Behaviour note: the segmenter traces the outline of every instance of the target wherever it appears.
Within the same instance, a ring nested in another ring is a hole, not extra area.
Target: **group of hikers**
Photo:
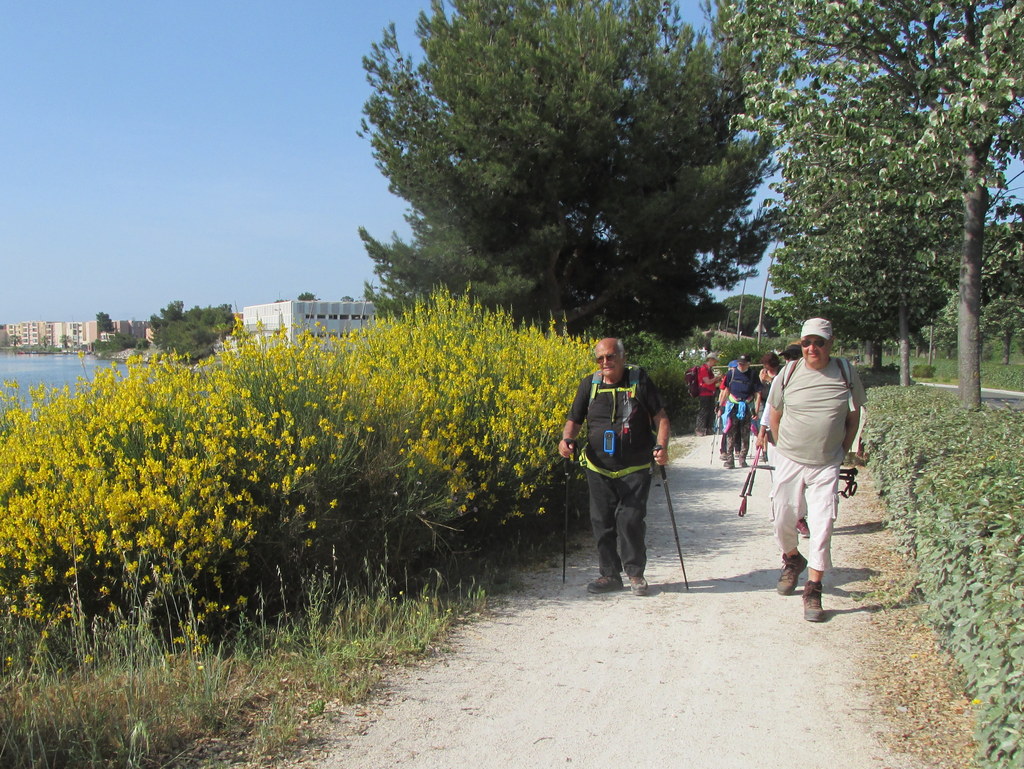
[[[760,372],[754,372],[748,355],[742,355],[722,373],[716,373],[717,357],[710,353],[697,373],[700,388],[696,435],[717,435],[714,424],[725,424],[720,453],[725,468],[746,467],[752,434],[756,425],[755,449],[772,454],[771,516],[783,566],[776,587],[781,595],[792,595],[805,568],[809,573],[803,589],[804,619],[817,623],[826,619],[821,600],[823,574],[831,567],[831,535],[836,516],[840,467],[858,432],[865,393],[855,369],[843,359],[831,356],[834,340],[830,321],[813,317],[803,324],[799,340],[781,352],[764,355]],[[580,456],[587,477],[591,523],[598,554],[599,576],[586,586],[592,594],[622,590],[624,571],[634,595],[646,595],[646,505],[651,482],[651,460],[662,466],[668,463],[669,420],[658,388],[642,368],[627,364],[622,341],[607,337],[594,346],[597,371],[580,382],[559,442],[559,454],[568,460],[575,456],[576,438],[586,422],[588,439]],[[807,557],[799,552],[799,534],[809,538]]]

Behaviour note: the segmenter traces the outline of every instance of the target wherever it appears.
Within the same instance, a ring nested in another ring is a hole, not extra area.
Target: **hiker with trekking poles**
[[[767,400],[771,409],[768,428],[775,444],[773,455],[772,513],[776,543],[782,552],[783,565],[776,591],[784,596],[792,594],[805,567],[809,573],[803,592],[804,619],[813,622],[823,621],[825,617],[821,599],[823,574],[832,566],[830,549],[833,526],[838,510],[840,467],[858,433],[865,392],[857,372],[845,359],[830,357],[834,341],[831,323],[822,318],[811,318],[803,324],[800,337],[801,359],[787,363],[773,382]],[[810,533],[808,558],[799,553],[796,524],[799,517],[806,517]]]
[[[623,589],[622,571],[627,574],[632,594],[640,596],[647,595],[648,585],[644,575],[647,561],[646,542],[646,506],[651,483],[651,460],[663,467],[668,461],[667,447],[670,435],[670,423],[657,388],[642,367],[626,364],[624,347],[619,339],[605,338],[594,347],[598,370],[581,381],[571,406],[559,445],[559,454],[569,460],[574,454],[576,439],[585,421],[587,425],[587,442],[582,455],[589,490],[591,523],[598,553],[599,576],[586,586],[589,593],[607,593]]]
[[[751,433],[751,423],[755,419],[760,408],[762,393],[760,380],[750,367],[750,357],[744,354],[739,356],[736,368],[730,368],[722,382],[719,404],[724,422],[723,431],[728,442],[721,455],[724,466],[728,469],[735,469],[737,460],[740,467],[746,467]]]

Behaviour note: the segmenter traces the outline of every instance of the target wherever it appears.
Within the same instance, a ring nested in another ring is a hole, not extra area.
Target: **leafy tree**
[[[750,209],[754,193],[769,169],[767,144],[756,136],[740,133],[731,120],[744,104],[741,84],[744,61],[714,23],[706,36],[681,23],[674,3],[660,0],[582,0],[568,4],[535,0],[452,0],[450,8],[436,0],[418,19],[417,32],[423,55],[418,61],[400,49],[392,26],[363,61],[373,93],[366,104],[363,132],[392,191],[409,202],[412,240],[383,243],[360,231],[381,286],[366,291],[382,310],[442,285],[457,293],[467,288],[486,303],[510,305],[519,317],[564,319],[575,329],[632,322],[670,336],[716,313],[709,289],[734,285],[742,272],[758,262],[772,234],[773,216]]]
[[[213,354],[217,345],[231,332],[234,322],[234,315],[230,304],[202,308],[196,306],[186,312],[182,301],[177,300],[172,302],[157,315],[151,316],[154,344],[162,349],[185,357],[193,361]]]
[[[730,296],[724,299],[721,304],[725,309],[722,319],[724,331],[735,333],[738,321],[741,335],[748,336],[756,336],[761,308],[761,296],[752,294]],[[766,300],[763,322],[765,329],[762,336],[773,336],[778,323],[772,314],[773,300]]]
[[[96,314],[97,328],[99,333],[109,333],[114,331],[114,325],[112,320],[108,314],[104,312],[99,312]]]
[[[785,169],[787,148],[814,140],[822,145],[820,175],[831,176],[851,164],[876,169],[880,182],[875,198],[882,204],[906,201],[927,206],[957,196],[961,203],[958,342],[961,403],[968,408],[980,406],[980,310],[983,240],[991,203],[990,188],[1003,186],[1006,163],[1020,152],[1024,91],[1019,87],[1024,71],[1020,6],[1013,0],[986,2],[908,3],[897,0],[828,0],[781,0],[767,4],[736,0],[733,31],[742,36],[758,63],[748,70],[749,106],[759,128],[778,140]],[[927,170],[943,185],[912,189],[886,184],[888,174],[905,175],[908,169]],[[896,127],[901,141],[892,141]]]
[[[297,297],[297,301],[317,301],[318,299],[314,293],[310,292],[303,292]]]
[[[1001,221],[992,227],[986,242],[986,253],[984,279],[983,330],[985,335],[999,340],[1001,347],[1001,359],[1004,364],[1009,365],[1014,337],[1020,334],[1024,326],[1024,205],[1004,208],[1001,213],[1014,219]]]

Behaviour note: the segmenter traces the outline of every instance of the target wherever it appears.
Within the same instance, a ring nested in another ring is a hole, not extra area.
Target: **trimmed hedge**
[[[864,438],[873,474],[887,503],[890,524],[903,548],[916,558],[920,589],[929,605],[928,618],[964,670],[969,694],[980,702],[977,711],[978,765],[1002,769],[1024,766],[1024,507],[1024,444],[1024,414],[1002,410],[968,411],[961,409],[954,394],[924,387],[871,389]]]

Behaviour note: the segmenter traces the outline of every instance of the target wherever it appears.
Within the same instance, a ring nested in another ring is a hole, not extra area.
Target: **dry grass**
[[[913,589],[913,564],[896,552],[894,537],[881,526],[857,538],[860,563],[873,571],[871,600],[883,608],[872,616],[872,631],[865,639],[862,649],[865,678],[879,710],[892,727],[883,736],[894,750],[907,753],[921,760],[930,769],[964,769],[973,765],[975,742],[973,738],[974,720],[971,702],[963,691],[963,684],[955,661],[941,646],[935,634],[921,619],[925,607]],[[884,505],[875,493],[870,474],[861,469],[856,505],[844,506],[844,521],[866,524],[883,522],[885,515]]]

